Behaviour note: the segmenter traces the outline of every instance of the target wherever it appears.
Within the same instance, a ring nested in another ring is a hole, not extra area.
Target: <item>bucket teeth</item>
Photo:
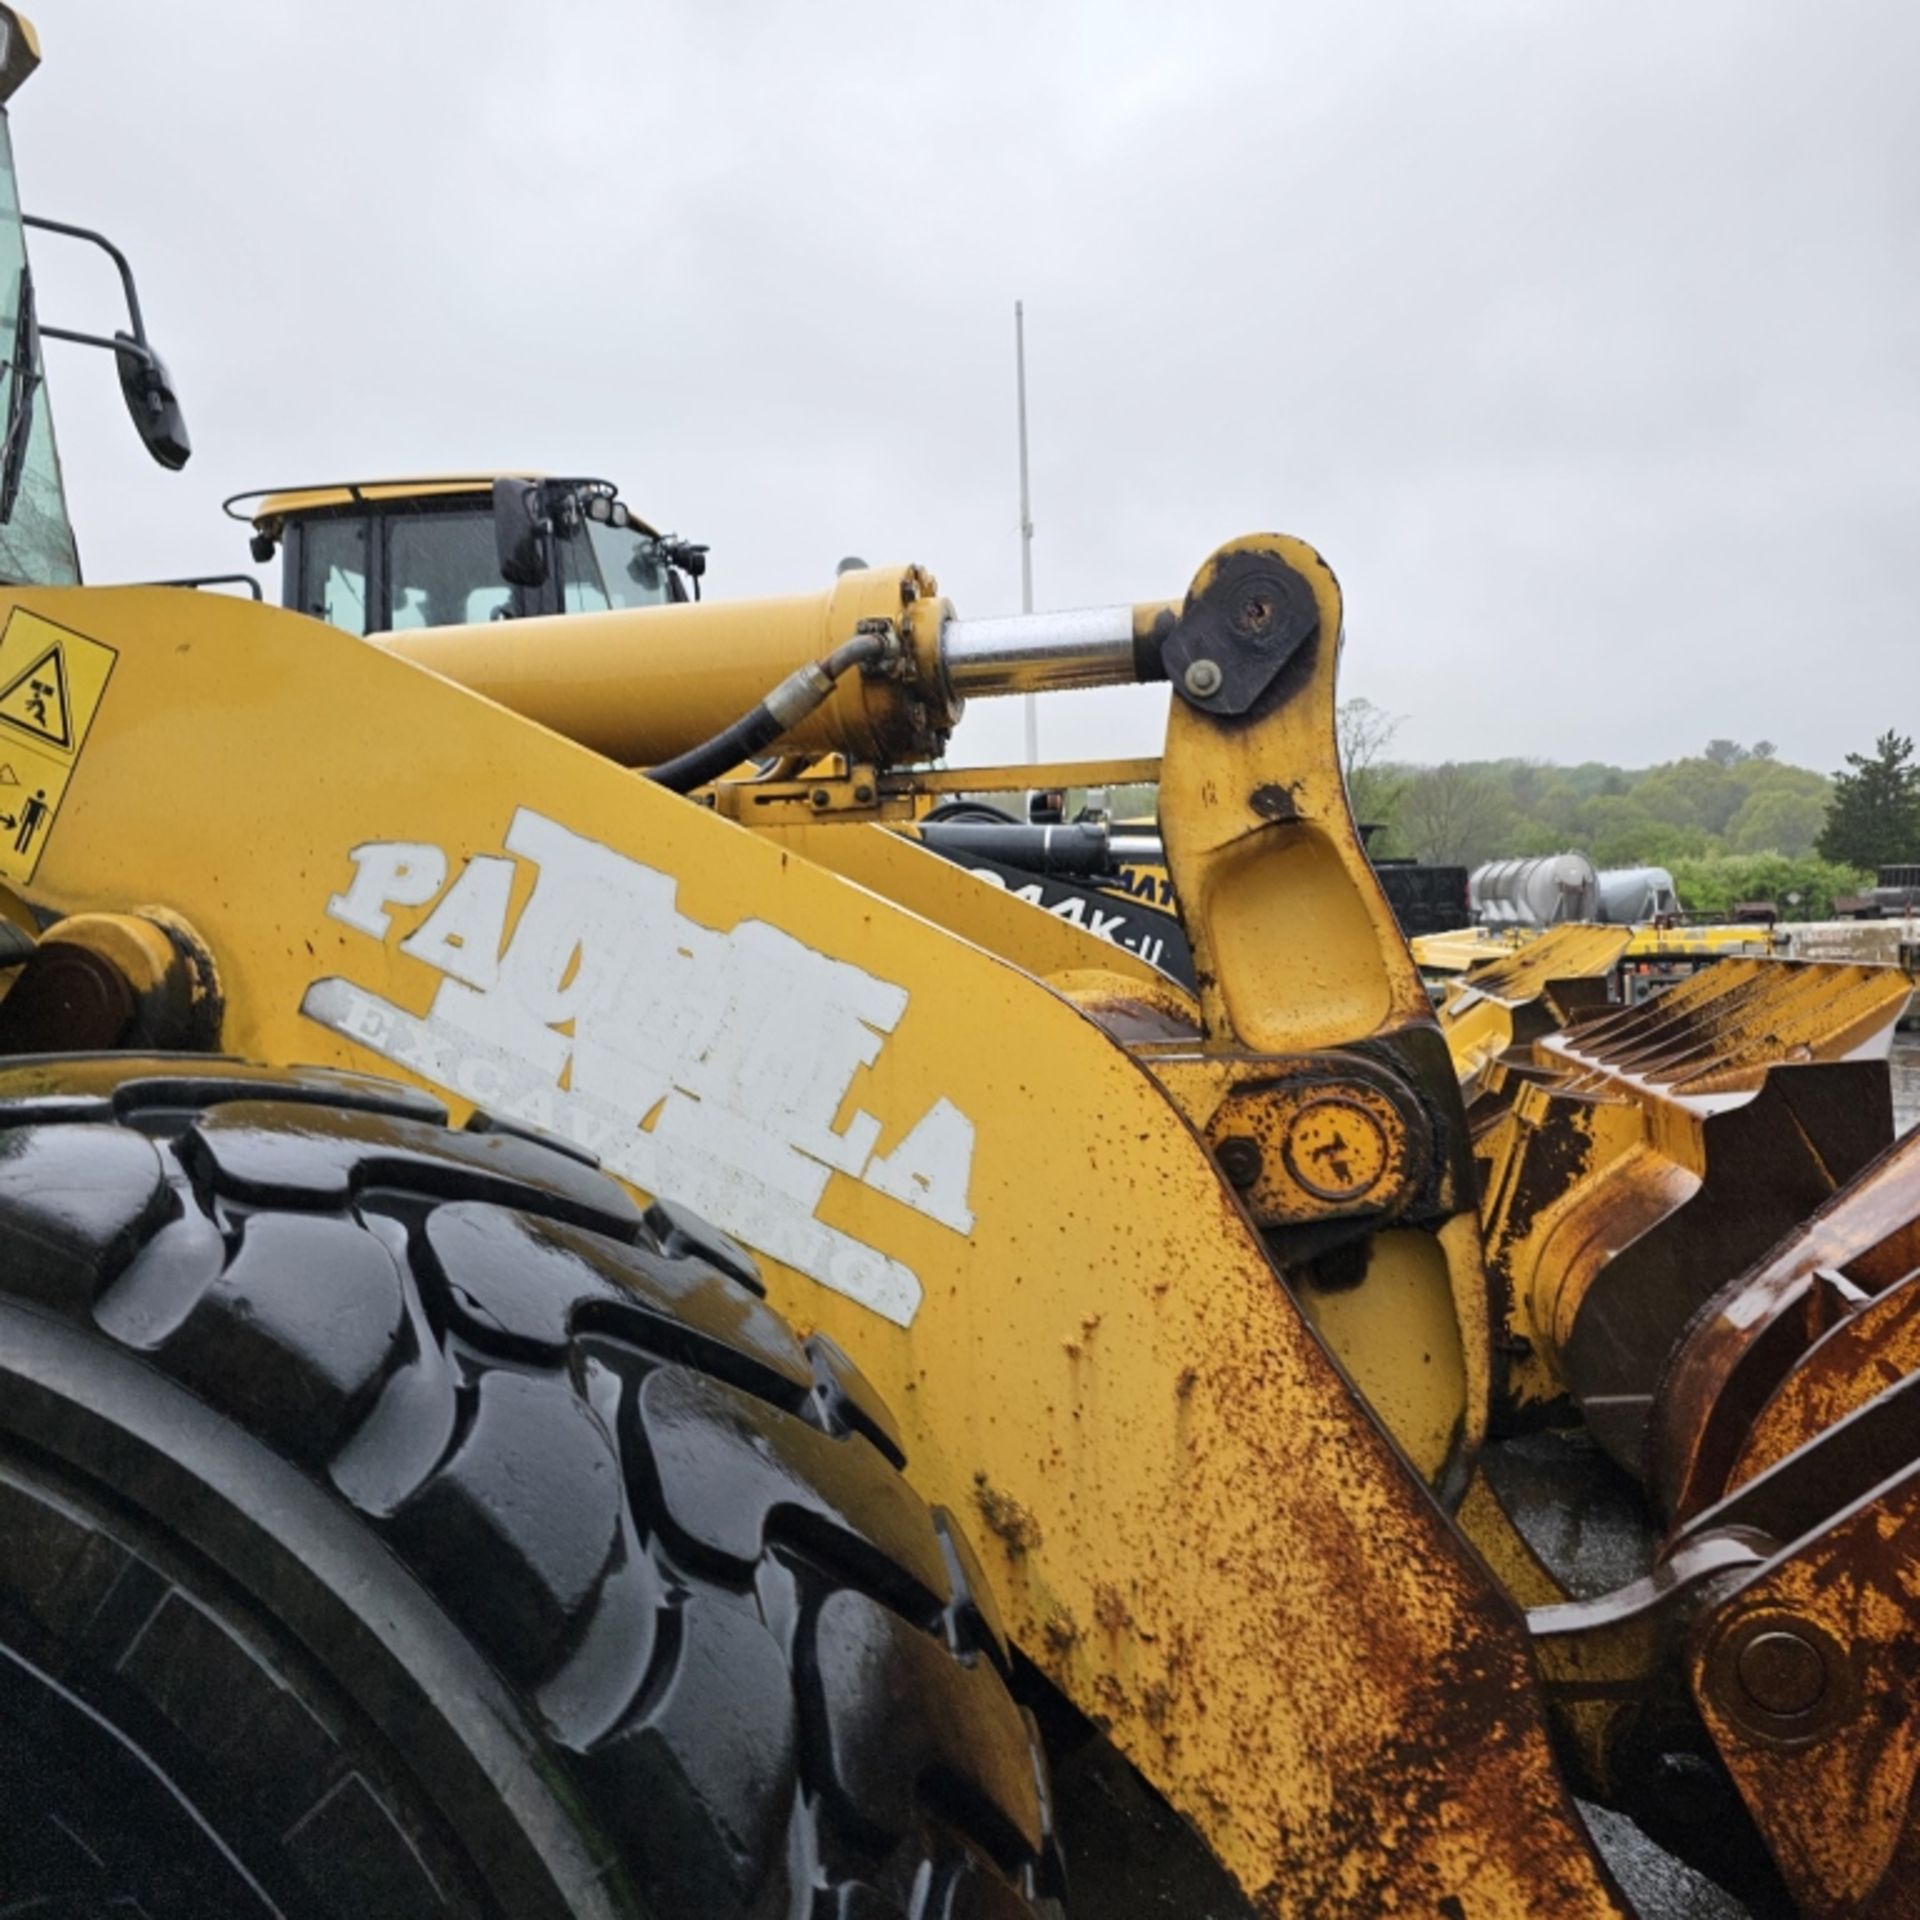
[[[1893,968],[1756,958],[1729,958],[1704,969],[1638,1006],[1606,1010],[1577,1019],[1547,1046],[1580,1067],[1637,1079],[1681,1098],[1753,1091],[1768,1067],[1884,1055],[1912,987],[1905,973]]]

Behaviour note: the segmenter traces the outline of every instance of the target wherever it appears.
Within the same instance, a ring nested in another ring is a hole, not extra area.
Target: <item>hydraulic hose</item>
[[[707,740],[670,759],[646,770],[646,778],[676,793],[690,793],[767,748],[825,702],[839,678],[853,668],[865,666],[885,656],[892,644],[891,635],[878,631],[860,631],[818,663],[808,663],[789,675],[747,713]]]

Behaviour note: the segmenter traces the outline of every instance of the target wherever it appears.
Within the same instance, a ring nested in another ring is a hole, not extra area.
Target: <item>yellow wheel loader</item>
[[[694,601],[695,562],[590,484],[435,482],[494,541],[494,593],[439,621],[453,574],[396,601],[391,547],[361,547],[361,600],[271,608],[182,586],[77,586],[28,297],[7,322],[9,511],[0,527],[0,1568],[0,1912],[933,1917],[1913,1912],[1919,1153],[1891,1145],[1881,975],[1758,964],[1740,989],[1517,1024],[1464,1103],[1457,1068],[1347,812],[1332,727],[1342,591],[1318,553],[1280,534],[1223,545],[1177,601],[1099,614],[966,621],[919,568],[849,570],[823,593],[734,605]],[[924,771],[967,696],[1138,678],[1172,683],[1159,822],[1196,986],[892,832],[943,791]],[[652,546],[645,603],[569,610],[559,550],[574,517]],[[185,452],[170,385],[136,324],[116,358],[151,444]],[[1,86],[31,66],[30,30],[9,13]],[[371,529],[373,489],[338,489],[331,517]],[[31,289],[11,193],[0,229]]]

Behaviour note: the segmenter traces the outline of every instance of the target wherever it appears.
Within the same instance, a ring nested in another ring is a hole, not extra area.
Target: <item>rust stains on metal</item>
[[[1632,929],[1573,923],[1550,929],[1514,952],[1494,956],[1470,968],[1450,992],[1449,1000],[1492,999],[1512,1007],[1538,998],[1557,980],[1610,973],[1632,939]]]
[[[1765,958],[1727,958],[1634,1007],[1597,1012],[1572,1024],[1558,1048],[1571,1062],[1638,1079],[1679,1096],[1706,1096],[1752,1091],[1770,1066],[1845,1060],[1890,1031],[1911,995],[1912,983],[1899,969]]]
[[[1232,1048],[1140,1044],[1131,1049],[1188,1115],[1258,1226],[1275,1228],[1315,1223],[1339,1216],[1393,1217],[1400,1213],[1433,1214],[1468,1203],[1465,1177],[1454,1180],[1451,1160],[1436,1148],[1436,1117],[1412,1074],[1380,1057],[1391,1049],[1384,1039],[1374,1051],[1334,1050],[1279,1056]]]
[[[1047,1655],[1056,1662],[1070,1657],[1081,1638],[1081,1632],[1078,1622],[1070,1609],[1056,1601],[1047,1610],[1042,1621],[1041,1638]]]
[[[1735,1487],[1753,1478],[1920,1366],[1920,1269],[1875,1298],[1864,1294],[1833,1269],[1818,1268],[1807,1297],[1812,1317],[1835,1308],[1822,1306],[1837,1299],[1846,1301],[1845,1317],[1819,1337],[1775,1389],[1745,1439],[1728,1482]]]
[[[1675,1351],[1712,1295],[1869,1163],[1892,1136],[1885,1066],[1853,1055],[1889,1032],[1907,988],[1891,970],[1815,966],[1774,960],[1726,960],[1644,1005],[1591,1015],[1533,1043],[1529,1062],[1500,1061],[1485,1072],[1475,1137],[1488,1270],[1507,1313],[1509,1408],[1520,1409],[1572,1393],[1596,1438],[1631,1472],[1649,1470],[1649,1420]],[[1747,1398],[1723,1439],[1727,1466],[1760,1401]],[[1697,1382],[1679,1389],[1697,1424],[1703,1401]]]
[[[1420,1538],[1400,1514],[1363,1491],[1328,1434],[1316,1428],[1241,1437],[1270,1456],[1266,1471],[1282,1476],[1304,1474],[1327,1494],[1295,1512],[1296,1540],[1288,1559],[1289,1580],[1312,1568],[1316,1626],[1302,1630],[1299,1587],[1285,1601],[1293,1666],[1308,1673],[1369,1675],[1364,1695],[1345,1685],[1310,1686],[1323,1751],[1366,1745],[1368,1793],[1350,1794],[1335,1780],[1299,1779],[1300,1794],[1268,1803],[1273,1825],[1264,1850],[1289,1868],[1255,1893],[1256,1910],[1272,1914],[1350,1915],[1429,1910],[1487,1870],[1498,1880],[1515,1871],[1530,1887],[1531,1911],[1580,1911],[1597,1898],[1588,1863],[1549,1840],[1566,1805],[1560,1780],[1534,1748],[1538,1700],[1509,1605],[1433,1536]],[[1263,1377],[1274,1361],[1249,1352],[1210,1368],[1206,1388],[1223,1406],[1259,1406],[1274,1389]],[[1420,1893],[1407,1885],[1404,1862],[1450,1854],[1465,1878],[1437,1878]],[[1375,1577],[1390,1563],[1399,1604],[1375,1605]],[[1239,1690],[1239,1675],[1213,1669],[1215,1694]],[[1179,1719],[1187,1723],[1209,1703],[1183,1692]],[[1496,1831],[1509,1857],[1498,1870],[1483,1847]],[[1464,1748],[1478,1756],[1469,1772],[1455,1758]],[[1440,1639],[1431,1630],[1444,1617],[1456,1625]]]
[[[1217,1858],[1271,1910],[1322,1916],[1459,1911],[1483,1920],[1610,1915],[1619,1910],[1555,1769],[1521,1622],[1330,1358],[1248,1231],[1247,1210],[1210,1166],[1204,1186],[1168,1151],[1152,1208],[1132,1214],[1129,1262],[1109,1275],[1079,1263],[1019,1290],[1028,1337],[989,1348],[1001,1382],[1032,1378],[1034,1419],[1009,1394],[982,1435],[1000,1446],[994,1474],[970,1488],[1016,1641],[1204,1836]],[[1317,1091],[1376,1090],[1394,1165],[1359,1201],[1332,1202],[1299,1188],[1285,1168],[1285,1126],[1223,1125],[1260,1143],[1264,1174],[1285,1179],[1317,1246],[1332,1215],[1409,1211],[1397,1235],[1427,1243],[1458,1317],[1484,1308],[1459,1090],[1418,978],[1346,816],[1332,727],[1338,596],[1319,558],[1294,543],[1255,541],[1276,548],[1319,598],[1321,643],[1306,642],[1230,728],[1176,696],[1159,793],[1170,870],[1193,919],[1202,1032],[1154,1038],[1136,1012],[1129,1051],[1202,1137],[1239,1079],[1271,1085],[1325,1067]],[[1303,824],[1257,814],[1248,797],[1279,769],[1293,782]],[[977,1409],[973,1349],[953,1366]],[[1035,1429],[1032,1470],[1004,1443]],[[1079,1322],[1102,1312],[1097,1367]],[[1415,1040],[1430,1042],[1436,1074],[1423,1078]],[[1029,1511],[1045,1521],[1044,1550],[1021,1524]],[[1188,661],[1168,643],[1176,684]],[[972,1337],[990,1339],[984,1301]]]
[[[1047,983],[1124,1046],[1147,1042],[1193,1042],[1199,1038],[1199,1011],[1192,997],[1172,981],[1151,984],[1096,969],[1076,969],[1050,976]]]
[[[1920,1817],[1915,1791],[1920,1765],[1920,1466],[1908,1466],[1826,1527],[1782,1554],[1694,1630],[1691,1663],[1693,1692],[1718,1748],[1807,1920],[1892,1920],[1920,1912]]]
[[[1020,1559],[1041,1546],[1042,1537],[1038,1522],[1030,1512],[1010,1495],[993,1486],[983,1471],[974,1475],[974,1504],[988,1530],[1000,1540],[1010,1555]]]
[[[1732,1487],[1879,1391],[1912,1365],[1909,1309],[1895,1289],[1920,1267],[1920,1132],[1899,1141],[1771,1250],[1759,1264],[1727,1283],[1704,1308],[1671,1361],[1650,1432],[1651,1489],[1677,1525],[1685,1522]],[[1858,1289],[1862,1324],[1854,1330],[1840,1288]],[[1804,1380],[1793,1378],[1803,1363],[1811,1363]]]

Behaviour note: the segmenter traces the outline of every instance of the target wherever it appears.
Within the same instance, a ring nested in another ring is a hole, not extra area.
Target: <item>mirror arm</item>
[[[134,358],[150,370],[157,365],[156,358],[142,340],[129,336],[111,338],[43,324],[39,329],[41,337],[96,347]]]
[[[117,268],[122,284],[130,321],[132,336],[146,358],[151,359],[135,282],[130,264],[121,250],[109,239],[98,231],[22,212],[20,219],[24,226],[79,239],[95,245],[108,254]],[[79,338],[90,344],[107,344],[86,336],[55,334],[53,329],[43,328],[43,333],[62,338]]]
[[[131,266],[122,251],[102,233],[80,226],[23,213],[19,216],[23,226],[85,241],[104,251],[117,267],[126,303],[130,332],[107,336],[43,325],[39,330],[42,337],[114,351],[123,395],[143,443],[158,463],[177,470],[191,455],[191,443],[165,366],[149,345]]]

